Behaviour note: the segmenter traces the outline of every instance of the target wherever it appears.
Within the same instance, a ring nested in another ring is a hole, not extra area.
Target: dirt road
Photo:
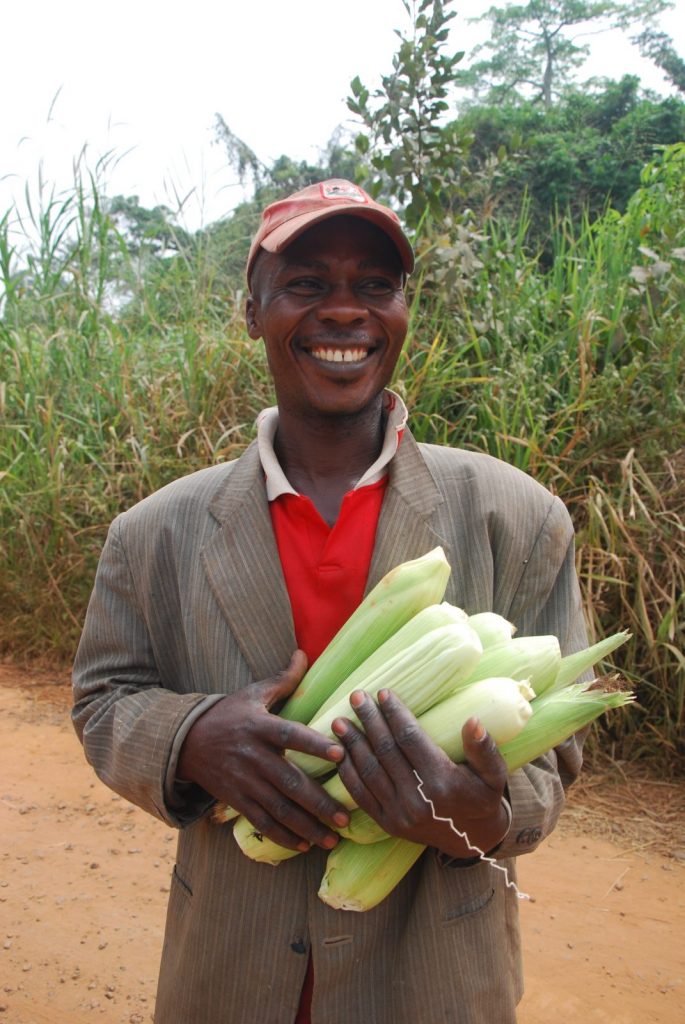
[[[152,1019],[156,974],[170,874],[174,858],[174,833],[105,789],[86,764],[67,718],[68,696],[64,678],[44,672],[25,673],[0,664],[0,1024],[148,1024]],[[685,1016],[685,787],[631,780],[631,786],[606,786],[600,799],[582,790],[572,799],[562,827],[537,852],[519,860],[520,885],[535,901],[522,903],[527,989],[519,1014],[520,1024],[545,1024],[558,1018],[570,1024],[680,1024]]]

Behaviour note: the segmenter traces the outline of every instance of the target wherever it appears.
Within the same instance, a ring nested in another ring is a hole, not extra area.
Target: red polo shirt
[[[309,497],[284,493],[270,503],[271,518],[292,610],[297,644],[306,653],[311,666],[363,599],[380,510],[388,480],[387,475],[379,481],[349,492],[344,497],[337,521],[329,528]]]
[[[277,411],[268,410],[260,416],[258,437],[262,462],[266,476],[272,523],[292,610],[297,644],[307,655],[311,666],[363,599],[380,511],[388,480],[387,467],[400,442],[407,414],[402,400],[390,392],[385,393],[385,409],[387,417],[385,439],[381,455],[353,489],[345,495],[336,521],[332,527],[328,526],[310,499],[293,491],[277,462],[272,446],[277,424]],[[295,1024],[310,1024],[311,1003],[313,990],[313,969],[311,954]]]

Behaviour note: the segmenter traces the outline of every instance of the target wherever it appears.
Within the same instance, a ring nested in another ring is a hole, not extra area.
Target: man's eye
[[[384,278],[371,278],[363,282],[362,287],[363,290],[369,293],[376,294],[383,294],[392,292],[394,290],[392,282]]]
[[[320,291],[323,286],[320,280],[310,277],[299,277],[288,282],[288,286],[289,290],[301,293],[312,293]]]

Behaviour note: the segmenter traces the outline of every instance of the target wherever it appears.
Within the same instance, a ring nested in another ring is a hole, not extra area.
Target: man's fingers
[[[344,757],[344,750],[339,743],[301,723],[286,720],[274,715],[264,715],[260,725],[260,739],[278,751],[289,750],[297,751],[337,763]]]
[[[277,793],[271,799],[265,798],[261,801],[247,801],[243,812],[252,825],[256,834],[268,838],[274,842],[289,849],[306,852],[313,844],[329,851],[337,844],[338,836],[323,824],[311,818],[294,805],[290,804]]]
[[[361,691],[356,691],[351,695],[350,704],[356,714],[363,731],[345,719],[336,719],[333,725],[333,731],[343,742],[347,755],[339,767],[340,776],[356,802],[371,814],[375,813],[376,805],[386,806],[395,801],[398,788],[405,787],[412,771],[402,752],[398,747],[385,719],[372,697]]]
[[[272,678],[260,683],[262,690],[262,699],[267,710],[271,710],[274,705],[290,696],[295,690],[307,671],[307,657],[304,651],[297,649],[293,654],[287,667]]]
[[[393,765],[399,760],[403,760],[403,756],[396,743],[396,739],[379,707],[371,697],[362,691],[356,691],[351,696],[350,703],[358,718],[378,760],[382,763],[388,765]]]
[[[415,716],[399,698],[391,691],[384,689],[379,692],[379,704],[384,718],[404,759],[412,769],[430,774],[440,772],[440,766],[444,763],[446,756],[436,745],[424,730]]]
[[[329,849],[336,843],[336,837],[333,828],[346,826],[349,822],[349,812],[327,793],[320,784],[283,759],[268,779],[263,780],[254,790],[254,799],[259,809],[257,818],[247,815],[261,832],[278,842],[277,834],[280,829],[286,829],[300,840]]]
[[[346,756],[338,767],[338,773],[349,794],[357,805],[378,820],[382,807],[382,802],[387,803],[392,800],[393,794],[387,792],[389,782],[379,762],[369,745],[367,738],[352,722],[343,718],[336,718],[332,724],[333,731],[341,738],[346,750]],[[378,794],[379,787],[387,791],[382,795]]]
[[[462,737],[465,756],[469,765],[491,789],[499,793],[503,792],[507,777],[507,767],[494,741],[477,718],[473,717],[467,720],[462,729]]]
[[[342,759],[344,752],[340,745],[301,723],[293,722],[274,714],[250,716],[249,726],[253,727],[255,736],[280,751],[289,749],[312,755],[327,760],[336,762]],[[296,690],[307,669],[307,657],[304,651],[299,649],[294,652],[288,665],[284,670],[271,678],[252,685],[252,698],[262,704],[268,713]]]

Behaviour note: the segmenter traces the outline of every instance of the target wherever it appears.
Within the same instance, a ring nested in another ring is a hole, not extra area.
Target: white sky
[[[407,29],[408,21],[400,0],[198,0],[118,0],[117,4],[94,0],[5,0],[2,16],[3,51],[0,63],[0,217],[14,198],[20,200],[27,182],[35,195],[40,168],[46,182],[62,189],[72,180],[71,165],[86,144],[91,168],[105,153],[112,153],[105,180],[107,193],[138,194],[144,206],[161,202],[176,209],[179,197],[189,196],[181,220],[192,230],[225,214],[244,196],[217,145],[212,144],[215,112],[267,163],[282,154],[314,161],[338,124],[353,124],[344,102],[355,74],[367,85],[377,85],[381,74],[389,71],[398,40],[392,29]],[[639,73],[644,84],[664,94],[670,92],[661,74],[619,34],[596,36],[592,61],[581,76]],[[465,22],[490,6],[490,0],[465,0],[452,24],[451,49],[468,49],[483,36],[483,28]],[[685,0],[676,0],[675,8],[659,21],[682,53],[685,34]]]

